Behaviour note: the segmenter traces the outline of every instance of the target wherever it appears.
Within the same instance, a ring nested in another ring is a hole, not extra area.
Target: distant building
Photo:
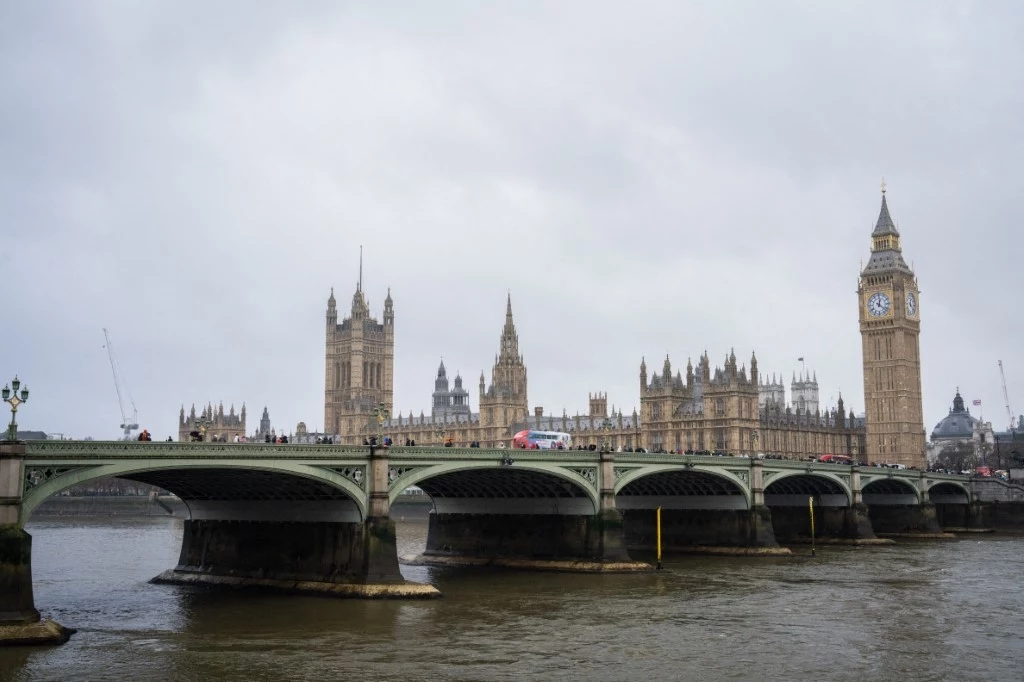
[[[179,416],[179,429],[178,438],[179,442],[187,442],[191,440],[190,434],[194,432],[200,433],[205,441],[232,442],[236,436],[240,439],[246,437],[246,408],[244,402],[239,414],[235,413],[234,406],[231,405],[229,412],[225,413],[222,402],[215,409],[210,402],[198,416],[194,403],[187,417],[182,405]]]
[[[795,373],[791,384],[791,398],[793,410],[800,413],[813,413],[819,411],[819,389],[815,371],[810,375],[802,371],[799,379]]]
[[[785,410],[788,405],[794,413],[814,413],[820,409],[819,400],[819,388],[815,372],[808,374],[802,370],[800,375],[793,373],[790,389],[791,402],[787,403],[785,387],[781,378],[777,378],[774,373],[771,378],[759,377],[758,392],[758,400],[759,408],[765,408],[772,405]]]
[[[471,414],[468,391],[463,388],[463,379],[458,373],[454,380],[454,389],[450,390],[445,367],[442,359],[435,381],[435,389],[432,395],[432,409],[431,416],[435,419],[444,419],[450,416],[467,416]]]
[[[786,404],[785,391],[785,387],[781,378],[777,379],[774,372],[769,380],[767,377],[759,378],[758,392],[759,408],[764,408],[772,404],[785,408]]]
[[[264,442],[267,436],[275,435],[272,428],[268,410],[269,409],[265,406],[259,423],[259,427],[253,437],[256,442]]]
[[[1019,415],[1016,420],[1007,431],[999,432],[994,434],[995,448],[995,460],[1000,467],[1007,468],[1011,470],[1011,478],[1018,480],[1024,478],[1024,415]]]
[[[943,451],[949,447],[966,443],[979,462],[994,449],[995,438],[991,423],[972,417],[957,387],[952,406],[947,416],[938,422],[932,432],[927,449],[927,460],[929,465],[934,465]]]

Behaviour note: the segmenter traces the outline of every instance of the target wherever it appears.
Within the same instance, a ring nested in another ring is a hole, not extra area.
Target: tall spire
[[[887,203],[886,186],[883,178],[881,208],[872,235],[871,256],[867,264],[862,270],[862,276],[876,273],[897,271],[912,274],[912,270],[906,263],[902,256],[900,235],[890,215]]]
[[[900,236],[891,218],[888,207],[883,183],[883,189],[881,206],[879,215],[872,236],[891,235]]]
[[[506,318],[501,338],[499,357],[502,361],[507,358],[514,359],[518,358],[518,338],[514,324],[511,306],[510,292],[507,297],[506,314]]]

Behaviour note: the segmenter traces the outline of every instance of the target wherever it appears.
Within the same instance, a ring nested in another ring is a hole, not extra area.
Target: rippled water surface
[[[357,601],[218,591],[148,584],[148,579],[176,563],[181,534],[181,521],[162,519],[42,520],[32,524],[36,605],[45,615],[80,631],[63,647],[0,650],[0,679],[27,680],[562,680],[719,680],[1024,680],[1024,537],[979,536],[950,541],[908,542],[889,547],[820,549],[814,559],[803,549],[789,559],[677,557],[666,562],[667,571],[646,575],[577,575],[474,569],[402,568],[407,578],[436,584],[446,596],[434,601]],[[401,523],[399,554],[414,554],[424,546],[425,524]]]

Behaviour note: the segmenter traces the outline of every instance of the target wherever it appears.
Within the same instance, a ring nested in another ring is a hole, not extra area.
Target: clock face
[[[906,295],[906,308],[908,316],[915,316],[917,312],[917,303],[916,298],[913,292],[908,292]]]
[[[890,299],[887,294],[881,292],[877,292],[868,299],[867,305],[867,309],[870,315],[876,317],[880,317],[885,315],[889,312],[891,305]]]

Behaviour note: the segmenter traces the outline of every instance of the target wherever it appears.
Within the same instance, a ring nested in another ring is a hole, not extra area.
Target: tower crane
[[[1015,425],[1013,412],[1010,406],[1006,384],[1005,375],[1002,361],[998,359],[998,364],[1000,372],[1004,397],[1004,402],[1009,420],[1009,428],[1012,433],[1015,429]]]
[[[113,376],[123,423],[119,426],[124,430],[124,440],[133,440],[132,431],[138,429],[137,410],[115,356],[107,329],[103,328],[104,337]],[[127,401],[131,408],[130,414],[125,402],[125,395],[127,395]]]

